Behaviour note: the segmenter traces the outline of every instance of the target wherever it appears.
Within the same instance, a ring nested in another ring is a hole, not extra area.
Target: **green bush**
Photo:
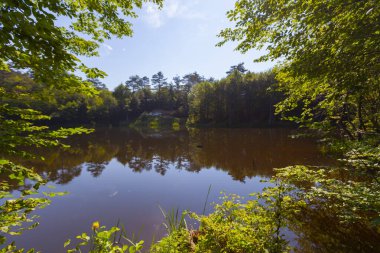
[[[100,227],[99,222],[94,222],[92,226],[92,233],[90,236],[84,233],[75,237],[81,241],[72,249],[67,250],[67,253],[80,252],[85,249],[87,250],[83,252],[96,253],[134,253],[139,252],[143,247],[144,240],[137,243],[134,243],[125,237],[125,231],[120,229],[119,227],[111,227],[108,231],[105,226]],[[71,245],[71,240],[65,241],[64,247]]]
[[[192,252],[191,248],[189,231],[185,229],[180,229],[174,231],[170,234],[155,244],[152,245],[150,252],[153,253],[181,253]]]
[[[271,188],[267,188],[263,193],[257,194],[252,194],[253,199],[245,201],[242,197],[235,195],[226,196],[222,197],[223,203],[215,205],[215,211],[207,216],[200,216],[193,213],[189,215],[200,223],[199,230],[194,230],[182,229],[176,230],[151,247],[153,253],[173,252],[174,253],[179,252],[184,253],[189,252],[210,253],[229,252],[234,253],[257,252],[270,253],[289,252],[290,248],[287,241],[283,237],[282,229],[286,224],[286,219],[290,205],[294,205],[290,198],[284,194],[290,189],[281,185]]]

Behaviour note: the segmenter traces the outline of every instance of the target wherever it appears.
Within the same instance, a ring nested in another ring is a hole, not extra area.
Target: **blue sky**
[[[163,9],[159,10],[152,4],[145,4],[143,9],[138,11],[139,17],[133,21],[134,36],[130,38],[114,39],[105,42],[100,48],[100,57],[85,59],[84,62],[91,67],[97,67],[109,74],[103,81],[111,90],[120,83],[125,81],[132,75],[151,76],[161,70],[169,79],[176,75],[182,75],[196,71],[206,77],[223,78],[229,67],[243,61],[247,69],[256,72],[267,70],[272,67],[274,63],[254,63],[253,60],[263,53],[253,50],[244,55],[233,50],[236,44],[229,43],[222,47],[214,47],[221,40],[216,36],[222,29],[233,25],[227,19],[225,13],[234,7],[234,0],[166,0]]]

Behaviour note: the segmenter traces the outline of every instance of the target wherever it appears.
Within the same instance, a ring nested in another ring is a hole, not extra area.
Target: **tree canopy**
[[[253,49],[266,49],[266,54],[254,61],[278,60],[279,63],[275,69],[278,88],[284,95],[284,99],[276,105],[276,110],[288,119],[298,122],[317,130],[324,135],[325,148],[341,157],[337,165],[317,167],[307,166],[292,166],[276,170],[276,179],[283,184],[292,187],[297,190],[290,190],[288,199],[294,202],[305,203],[304,207],[290,209],[299,211],[303,216],[290,216],[288,227],[294,231],[293,224],[308,225],[312,216],[321,213],[326,220],[337,221],[347,231],[354,231],[358,224],[369,231],[379,231],[379,209],[380,170],[379,166],[380,112],[380,8],[378,0],[315,0],[311,1],[273,0],[237,0],[234,10],[227,13],[228,18],[235,23],[235,27],[224,29],[219,35],[223,40],[217,45],[222,45],[229,41],[238,42],[237,50],[243,52]],[[314,235],[334,238],[334,235],[325,236],[326,228],[317,224],[312,224],[320,230]],[[374,251],[376,245],[368,245]],[[340,244],[335,240],[334,245]],[[296,116],[295,111],[301,113]]]
[[[280,1],[240,0],[235,3],[235,9],[228,12],[228,18],[235,23],[235,27],[223,30],[219,35],[223,40],[217,45],[222,45],[228,41],[235,41],[239,43],[236,49],[242,52],[246,52],[253,48],[260,49],[265,48],[267,53],[255,61],[281,60],[277,70],[280,89],[288,95],[286,99],[277,106],[278,112],[285,112],[290,111],[301,105],[303,109],[302,117],[295,120],[302,122],[314,121],[317,117],[325,125],[337,125],[344,133],[352,138],[360,137],[361,133],[370,129],[379,131],[379,118],[380,56],[380,8],[377,0],[360,1],[352,0]]]
[[[219,81],[212,82],[208,81],[201,82],[193,86],[189,95],[189,114],[188,123],[196,125],[199,124],[234,126],[256,126],[261,125],[272,126],[280,122],[274,118],[274,104],[280,101],[281,94],[277,92],[270,92],[268,89],[276,84],[273,73],[271,71],[260,73],[252,73],[244,74],[233,66],[232,71],[227,77]]]
[[[106,76],[104,72],[96,68],[89,68],[81,62],[80,57],[86,57],[97,56],[99,45],[113,36],[120,37],[132,35],[132,25],[128,19],[137,17],[135,8],[141,8],[144,1],[161,5],[163,0],[37,0],[16,1],[12,0],[1,0],[0,5],[0,75],[9,78],[0,88],[0,147],[2,153],[0,157],[0,173],[3,177],[0,186],[0,197],[1,201],[0,212],[0,245],[4,244],[5,240],[4,234],[20,234],[23,230],[37,226],[33,221],[34,216],[30,212],[36,209],[45,207],[50,201],[44,197],[33,197],[37,192],[41,184],[45,183],[35,171],[16,164],[8,160],[7,155],[35,157],[31,148],[48,147],[62,145],[58,140],[74,134],[87,133],[91,130],[80,128],[59,128],[53,131],[42,123],[52,118],[38,111],[33,105],[41,105],[45,104],[44,98],[55,99],[54,94],[58,89],[71,92],[73,101],[66,101],[69,106],[73,103],[84,108],[86,104],[82,95],[87,95],[95,93],[97,89],[102,89],[102,85],[93,78]],[[107,90],[98,91],[103,101],[107,101],[110,106],[104,106],[98,110],[101,116],[108,113],[109,109],[116,102]],[[17,183],[20,187],[24,186],[27,179],[34,181],[32,189],[21,190],[20,194],[11,195],[12,188],[11,184]],[[3,71],[16,71],[29,72],[28,77],[13,73],[7,76]],[[17,252],[13,243],[2,250],[8,252]],[[45,194],[50,197],[55,194]],[[84,79],[78,76],[85,75]]]
[[[89,85],[71,73],[83,72],[88,78],[105,77],[106,73],[96,68],[89,68],[80,61],[79,56],[89,57],[98,55],[99,44],[112,37],[132,36],[132,24],[128,19],[138,17],[134,8],[141,8],[144,2],[151,2],[161,5],[163,0],[129,0],[125,1],[113,0],[107,1],[101,0],[97,1],[89,0],[78,1],[72,0],[48,0],[40,1],[28,0],[24,1],[2,0],[0,6],[0,31],[2,35],[0,39],[0,70],[9,70],[9,67],[28,70],[32,72],[35,80],[49,85],[79,87],[84,88]],[[62,23],[66,25],[58,25]]]

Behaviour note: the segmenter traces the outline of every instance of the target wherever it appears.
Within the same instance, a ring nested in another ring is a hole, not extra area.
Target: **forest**
[[[188,124],[194,125],[243,126],[274,125],[280,122],[279,117],[275,116],[274,105],[280,101],[281,93],[273,90],[276,81],[272,72],[256,73],[247,73],[243,63],[231,67],[227,73],[227,77],[219,81],[212,78],[207,79],[196,72],[188,74],[182,77],[176,75],[170,83],[161,71],[149,78],[136,75],[129,77],[127,81],[116,86],[113,91],[108,90],[107,86],[98,79],[94,78],[86,80],[96,92],[95,96],[82,93],[74,93],[54,88],[48,90],[44,89],[44,85],[34,82],[32,73],[10,72],[0,71],[2,81],[0,85],[7,94],[15,94],[13,97],[4,98],[3,102],[12,106],[33,109],[51,117],[45,124],[56,125],[116,125],[133,123],[142,113],[149,113],[156,110],[164,111],[170,116],[188,119]],[[28,94],[27,98],[15,95],[23,93]],[[236,103],[236,97],[240,97]]]
[[[302,163],[273,169],[262,191],[252,193],[248,196],[225,195],[209,214],[175,210],[162,210],[166,235],[149,244],[126,237],[123,227],[118,223],[113,227],[101,226],[102,221],[94,221],[90,232],[74,231],[79,235],[72,241],[68,239],[62,246],[69,252],[195,252],[229,252],[233,253],[254,252],[299,252],[287,238],[287,231],[303,236],[300,243],[307,252],[380,252],[380,6],[377,0],[350,0],[282,1],[236,0],[234,8],[225,15],[232,25],[220,31],[218,47],[234,41],[237,52],[246,53],[256,49],[265,49],[265,54],[253,60],[257,62],[277,61],[276,67],[265,72],[250,72],[241,63],[232,66],[220,80],[204,77],[196,72],[168,80],[160,70],[151,77],[132,75],[112,91],[100,80],[107,75],[102,70],[84,65],[81,57],[97,57],[101,43],[112,38],[132,37],[133,31],[129,19],[138,17],[136,9],[142,8],[145,1],[162,9],[166,3],[160,0],[95,1],[91,0],[75,1],[52,0],[44,1],[24,1],[2,0],[0,7],[0,121],[0,252],[34,252],[34,249],[22,249],[8,238],[38,229],[39,222],[34,212],[47,206],[67,193],[44,189],[49,179],[42,166],[38,169],[23,163],[25,159],[44,160],[43,150],[55,148],[70,149],[70,136],[92,133],[96,125],[116,126],[131,123],[142,115],[156,111],[163,111],[171,117],[185,119],[187,127],[248,127],[285,125],[298,128],[297,135],[308,135],[318,139],[326,154],[336,162],[326,165],[313,165]],[[205,144],[197,142],[191,156],[192,162],[186,170],[197,170],[196,164],[207,164],[207,156],[195,156]],[[225,162],[219,167],[230,172],[236,179],[245,180],[233,166]],[[153,163],[155,156],[140,147],[138,157]],[[57,23],[57,17],[67,17],[69,25],[60,27]],[[128,146],[119,160],[124,161],[129,151]],[[136,171],[144,171],[143,165],[134,164]],[[74,174],[67,181],[80,174],[74,167]],[[224,160],[230,152],[224,150],[222,154]],[[167,170],[158,169],[159,174],[165,174]],[[358,234],[365,235],[359,240],[355,239]],[[243,144],[244,137],[235,137]],[[192,220],[198,226],[188,226]],[[103,173],[93,168],[92,173]]]

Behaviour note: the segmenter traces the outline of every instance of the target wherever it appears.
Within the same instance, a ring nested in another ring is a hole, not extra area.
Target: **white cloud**
[[[200,1],[193,1],[190,3],[184,3],[184,0],[167,0],[164,5],[164,7],[160,10],[155,5],[151,4],[146,5],[144,18],[147,23],[152,26],[156,28],[160,27],[165,24],[168,19],[201,19],[205,17],[199,12],[194,10],[194,6],[196,6]]]
[[[168,4],[166,8],[164,8],[165,14],[166,14],[168,18],[172,18],[176,16],[179,12],[181,12],[183,11],[179,9],[183,9],[185,7],[180,8],[180,7],[178,2],[173,2],[169,4]]]
[[[103,43],[103,45],[108,51],[112,51],[113,50],[112,46],[109,45],[105,43]]]
[[[102,45],[104,50],[102,50],[106,55],[110,55],[112,50],[113,50],[112,46],[108,45],[110,44],[103,43]]]
[[[146,14],[144,17],[147,23],[152,26],[156,28],[160,27],[163,23],[160,11],[157,7],[152,4],[148,4],[146,8]]]

